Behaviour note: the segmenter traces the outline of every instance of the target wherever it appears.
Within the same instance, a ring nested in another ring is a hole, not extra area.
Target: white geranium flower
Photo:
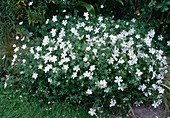
[[[158,103],[154,101],[155,102],[151,105],[155,108],[156,108],[160,105]]]
[[[31,6],[33,4],[33,0],[31,3],[30,1],[28,5]]]
[[[53,38],[56,34],[56,29],[52,28],[51,32],[50,32],[52,35]]]
[[[167,45],[170,46],[170,41],[167,41]]]
[[[22,25],[23,23],[23,21],[19,22],[19,25]]]
[[[92,95],[92,90],[90,89],[89,88],[86,92],[86,94],[90,95],[91,93]]]
[[[121,76],[118,77],[117,75],[115,78],[117,80],[114,80],[114,82],[119,84],[117,85],[120,86],[120,82],[123,82],[123,80]]]
[[[116,25],[115,28],[118,29],[119,27],[119,25]]]
[[[19,38],[18,34],[16,37],[16,40],[20,39]]]
[[[111,99],[110,105],[108,106],[112,107],[116,105],[116,100]]]
[[[69,68],[69,66],[67,65],[63,65],[63,69],[67,71]]]
[[[101,5],[100,7],[101,9],[104,8],[104,5]]]
[[[139,76],[140,76],[144,73],[142,72],[141,72],[138,68],[137,71],[135,74]]]
[[[32,78],[36,79],[38,77],[38,73],[34,72],[32,76]]]
[[[5,82],[4,86],[4,90],[7,86],[7,82]]]
[[[53,16],[52,21],[55,22],[57,21],[57,16]]]
[[[49,43],[49,39],[50,40],[48,36],[44,36],[43,42],[42,45],[45,46]]]
[[[99,22],[103,21],[103,17],[100,17],[98,18]]]
[[[43,65],[41,63],[39,66],[38,64],[38,69],[42,69],[43,67]]]
[[[87,112],[92,116],[97,114],[95,113],[96,111],[96,109],[94,109],[90,108],[90,111]]]
[[[48,82],[51,83],[52,81],[52,79],[50,78],[48,78]]]
[[[138,39],[140,38],[140,35],[138,35],[134,36]]]
[[[77,66],[76,66],[72,69],[77,72],[80,70],[79,65]]]
[[[88,70],[92,71],[95,70],[95,65],[90,66],[90,69]]]
[[[24,41],[25,37],[25,36],[20,40],[23,41]]]
[[[48,18],[45,23],[46,24],[48,24],[49,20]]]
[[[139,90],[145,91],[144,90],[146,89],[146,85],[144,84],[139,86]]]
[[[105,80],[100,80],[99,85],[100,88],[106,88],[107,86],[107,81]]]
[[[67,23],[67,20],[63,20],[62,23],[65,27]]]
[[[25,45],[21,45],[23,46],[20,48],[25,49],[26,49],[26,44],[23,44]]]

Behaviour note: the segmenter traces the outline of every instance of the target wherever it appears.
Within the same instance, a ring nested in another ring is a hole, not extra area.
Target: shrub
[[[34,93],[38,96],[47,98],[48,100],[53,99],[61,100],[73,104],[82,104],[91,107],[89,113],[92,115],[96,115],[96,107],[103,107],[109,110],[110,109],[124,108],[129,103],[135,103],[137,106],[144,102],[153,102],[152,106],[157,107],[162,101],[162,95],[165,91],[161,86],[162,81],[167,68],[166,58],[163,54],[163,51],[158,49],[155,40],[155,32],[153,28],[144,29],[145,24],[137,21],[133,19],[130,21],[116,20],[118,21],[113,20],[113,17],[107,18],[100,16],[94,20],[89,20],[89,14],[84,12],[85,19],[81,18],[77,19],[68,15],[63,19],[57,19],[57,16],[53,16],[52,20],[47,19],[47,20],[38,30],[43,37],[36,37],[25,40],[25,36],[17,36],[16,39],[24,42],[22,46],[18,47],[15,44],[13,45],[15,54],[11,64],[14,73],[19,74],[18,76],[19,84],[24,88]]]

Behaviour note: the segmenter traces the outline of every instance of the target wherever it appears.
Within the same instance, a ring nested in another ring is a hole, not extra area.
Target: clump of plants
[[[130,21],[119,20],[115,21],[112,17],[107,18],[100,16],[94,19],[86,12],[84,14],[85,19],[81,18],[76,18],[66,15],[64,19],[58,19],[56,15],[51,19],[47,19],[45,23],[40,27],[38,31],[43,37],[35,37],[32,39],[27,39],[26,36],[17,35],[16,40],[24,41],[22,46],[13,45],[15,54],[13,55],[13,59],[11,65],[14,74],[17,74],[18,82],[21,86],[31,92],[35,93],[37,96],[45,98],[49,100],[55,99],[67,102],[73,104],[83,104],[90,108],[88,114],[97,116],[98,109],[103,108],[109,110],[123,109],[129,104],[134,104],[139,105],[145,102],[152,102],[152,106],[156,108],[162,103],[162,95],[165,91],[161,86],[167,67],[166,57],[163,55],[163,51],[158,48],[155,41],[158,37],[155,36],[155,30],[152,28],[145,29],[144,24],[134,19]]]

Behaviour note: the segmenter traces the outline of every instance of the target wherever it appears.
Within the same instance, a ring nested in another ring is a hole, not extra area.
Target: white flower
[[[23,24],[23,20],[22,22],[19,22],[19,25],[22,25]]]
[[[97,110],[95,109],[90,108],[90,111],[87,112],[92,116],[97,114],[94,112]]]
[[[92,50],[95,55],[97,54],[97,49],[94,49]]]
[[[134,36],[138,39],[140,38],[140,35],[138,35]]]
[[[36,79],[38,77],[38,73],[34,72],[32,76],[32,78]]]
[[[86,94],[90,95],[91,93],[92,95],[92,90],[90,89],[89,88],[86,92]]]
[[[53,16],[52,21],[55,22],[57,21],[57,16]]]
[[[124,59],[120,58],[118,62],[118,63],[123,64],[125,62]]]
[[[134,18],[131,20],[134,24],[136,21],[136,19]]]
[[[136,75],[140,76],[144,73],[142,72],[141,72],[138,68],[136,74]]]
[[[162,87],[158,87],[158,90],[160,94],[163,94],[164,93],[164,89]]]
[[[12,47],[16,47],[16,43],[15,45],[14,43]]]
[[[56,29],[52,28],[51,32],[50,32],[52,35],[53,38],[56,34]]]
[[[51,83],[52,81],[52,79],[50,78],[48,78],[48,82]]]
[[[86,62],[88,59],[87,57],[84,57],[83,60],[84,61]]]
[[[37,53],[35,54],[34,55],[34,59],[39,59],[40,57],[41,56]]]
[[[7,86],[7,83],[5,81],[4,88],[4,90]]]
[[[67,65],[63,65],[63,69],[67,71],[69,68],[69,66]]]
[[[42,47],[38,46],[36,48],[37,52],[42,51]]]
[[[6,55],[4,55],[2,59],[2,60],[5,59]]]
[[[50,19],[47,19],[45,24],[48,24],[49,20]]]
[[[20,40],[23,41],[24,41],[25,37],[25,36]]]
[[[89,16],[88,12],[84,12],[84,15],[82,16],[88,17],[89,17]]]
[[[24,63],[27,61],[24,59],[21,61]]]
[[[157,102],[153,101],[155,102],[151,105],[155,108],[157,108],[159,106]]]
[[[100,8],[104,8],[104,5],[101,5]]]
[[[43,42],[42,45],[44,46],[48,44],[49,43],[49,39],[48,36],[44,36]]]
[[[139,90],[145,91],[144,90],[146,89],[146,85],[144,84],[139,86]]]
[[[72,76],[71,76],[73,79],[77,77],[77,72],[74,72]]]
[[[77,66],[76,66],[72,69],[77,72],[80,70],[79,65]]]
[[[62,23],[65,27],[67,23],[67,20],[63,20]]]
[[[119,27],[119,25],[116,25],[115,28],[118,29]]]
[[[19,52],[19,47],[16,47],[14,50],[15,54],[18,50]]]
[[[123,82],[123,80],[121,76],[118,77],[117,75],[115,78],[117,80],[114,80],[114,82],[119,84],[117,85],[120,86],[120,82]]]
[[[31,47],[30,50],[30,51],[33,55],[34,52],[33,47]]]
[[[84,77],[90,77],[90,72],[86,71],[87,72],[83,73]]]
[[[107,81],[105,80],[100,80],[99,85],[100,88],[106,88],[107,86]]]
[[[41,63],[39,66],[38,64],[38,69],[42,69],[43,67],[43,65]]]
[[[19,38],[18,34],[16,37],[16,40],[20,39]]]
[[[28,5],[31,6],[33,4],[33,0],[31,3],[30,1]]]
[[[100,17],[98,18],[99,22],[103,21],[103,17]]]
[[[51,68],[52,70],[52,65],[47,65],[44,69],[45,73],[48,72]]]
[[[159,37],[158,35],[158,40],[162,41],[163,40],[163,36],[161,34]]]
[[[170,46],[170,41],[167,41],[167,45]]]
[[[90,46],[86,48],[86,51],[88,51],[92,48]]]
[[[111,107],[116,105],[116,100],[111,99],[110,105],[109,106]]]
[[[26,44],[23,44],[25,45],[21,45],[23,46],[20,48],[25,49],[26,49]]]
[[[92,71],[95,70],[95,65],[90,66],[90,69],[88,70]]]

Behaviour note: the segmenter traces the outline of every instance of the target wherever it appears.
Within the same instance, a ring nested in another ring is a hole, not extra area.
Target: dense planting
[[[13,45],[15,54],[13,55],[13,59],[11,65],[16,73],[20,74],[20,83],[22,87],[27,89],[31,92],[35,92],[37,95],[51,99],[63,100],[73,104],[78,103],[90,106],[89,115],[96,115],[96,108],[101,107],[109,109],[110,108],[123,108],[128,103],[134,103],[137,105],[150,100],[155,108],[161,104],[164,90],[161,86],[162,80],[166,72],[167,65],[165,56],[163,56],[163,51],[158,49],[154,40],[163,36],[155,37],[155,29],[145,29],[142,23],[140,23],[134,19],[128,22],[121,20],[116,21],[111,18],[105,18],[100,16],[94,20],[90,20],[88,13],[84,13],[85,19],[80,18],[78,19],[67,16],[63,19],[57,19],[57,16],[53,16],[52,20],[49,19],[40,27],[39,32],[43,37],[38,37],[33,40],[29,39],[25,40],[25,36],[17,36],[15,40],[20,40],[24,42],[20,47]]]

